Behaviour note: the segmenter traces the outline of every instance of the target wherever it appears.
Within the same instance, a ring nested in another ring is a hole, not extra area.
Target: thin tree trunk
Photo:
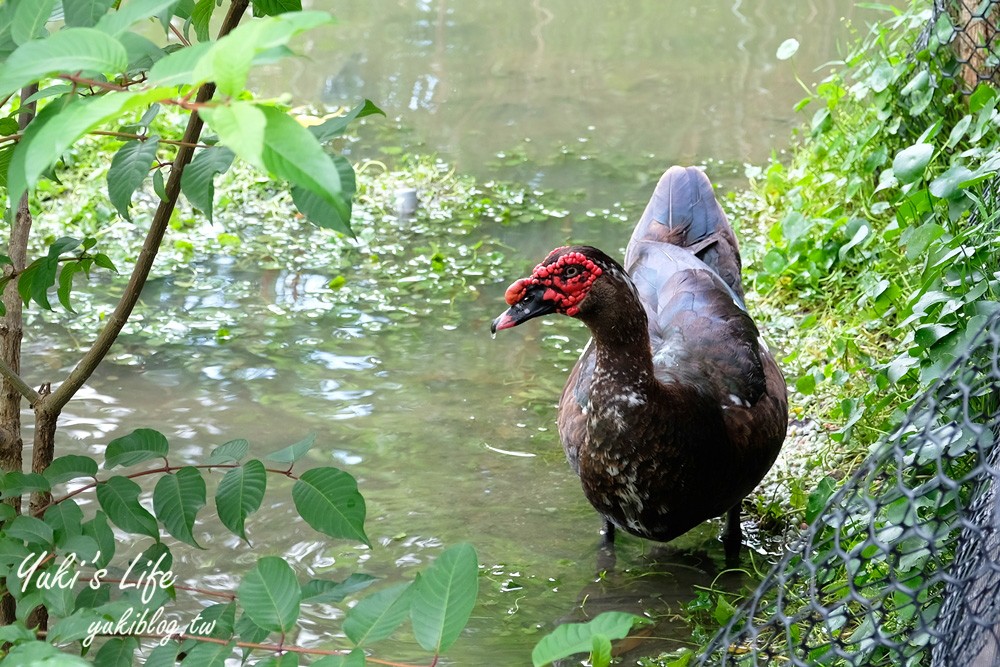
[[[21,393],[13,383],[4,378],[0,390],[0,471],[23,471],[23,445],[20,416],[22,397]],[[22,303],[14,281],[10,281],[3,292],[2,299],[6,312],[0,323],[0,358],[16,373],[20,373],[21,345],[23,333]],[[28,206],[28,198],[26,193],[18,203],[11,229],[7,252],[12,264],[4,267],[8,275],[23,270],[26,264],[27,246],[32,220]],[[0,598],[0,625],[9,625],[15,618],[15,601],[8,592]],[[21,107],[19,118],[19,128],[23,131],[34,115],[37,106],[33,103]],[[21,91],[21,103],[37,91],[39,87],[35,84]],[[21,510],[21,497],[17,496],[7,500],[19,514]]]

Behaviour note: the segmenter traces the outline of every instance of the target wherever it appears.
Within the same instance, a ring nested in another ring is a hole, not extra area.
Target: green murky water
[[[554,427],[556,398],[586,333],[571,320],[535,323],[489,339],[488,323],[502,309],[505,281],[457,303],[440,302],[426,315],[372,307],[332,308],[315,293],[329,278],[320,267],[301,273],[249,270],[221,261],[200,272],[153,282],[143,300],[180,313],[167,342],[125,339],[62,418],[58,448],[99,454],[108,440],[144,426],[167,433],[177,455],[194,461],[215,443],[246,436],[259,456],[315,432],[319,439],[307,463],[341,466],[357,477],[368,504],[367,531],[376,546],[371,550],[327,541],[296,520],[281,480],[271,478],[264,508],[247,523],[254,550],[242,549],[207,511],[196,536],[207,551],[184,550],[173,570],[189,584],[231,591],[233,571],[248,568],[261,554],[285,554],[302,576],[342,577],[358,568],[391,579],[408,578],[449,544],[465,540],[475,544],[483,567],[480,601],[468,630],[443,662],[464,665],[524,665],[537,638],[562,621],[586,619],[605,609],[652,610],[661,621],[647,636],[624,646],[634,658],[685,644],[687,630],[669,619],[703,586],[739,587],[744,575],[721,572],[721,548],[710,524],[666,547],[624,537],[614,569],[599,578],[598,523],[562,457]],[[837,56],[836,44],[849,36],[841,17],[866,18],[849,0],[816,0],[787,3],[640,1],[621,5],[563,0],[512,3],[381,0],[349,4],[323,0],[311,5],[337,14],[341,25],[312,37],[303,47],[310,56],[273,72],[259,85],[273,91],[290,87],[302,104],[349,103],[367,95],[386,110],[390,119],[368,124],[353,156],[391,161],[400,150],[436,152],[462,171],[580,193],[569,217],[547,224],[490,230],[510,246],[510,279],[567,238],[620,249],[630,228],[582,213],[587,207],[625,201],[641,208],[662,168],[674,162],[761,160],[784,145],[796,120],[790,108],[803,94],[793,76],[815,80],[814,68]],[[53,338],[28,341],[26,366],[30,377],[54,376],[69,360],[53,354]],[[312,609],[295,643],[329,647],[339,611]],[[404,638],[381,645],[380,658],[420,660]],[[774,50],[789,36],[803,43],[795,60],[778,62]],[[220,322],[237,318],[232,339],[222,345],[214,338]],[[715,167],[716,176],[730,176],[730,168]]]

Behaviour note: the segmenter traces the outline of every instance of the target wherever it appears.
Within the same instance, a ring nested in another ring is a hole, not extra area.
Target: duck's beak
[[[519,297],[508,309],[494,320],[491,325],[491,333],[495,334],[499,330],[510,328],[518,325],[533,318],[553,313],[556,309],[556,303],[543,297],[547,289],[537,285],[523,286],[522,281],[517,281],[507,291],[507,299],[509,304],[513,295]]]

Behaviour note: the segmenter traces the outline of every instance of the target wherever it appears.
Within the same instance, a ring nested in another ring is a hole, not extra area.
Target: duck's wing
[[[587,426],[586,407],[589,401],[591,382],[596,363],[596,358],[592,341],[588,341],[580,357],[570,373],[560,398],[557,424],[561,442],[568,460],[573,470],[579,474],[578,453],[586,438]]]

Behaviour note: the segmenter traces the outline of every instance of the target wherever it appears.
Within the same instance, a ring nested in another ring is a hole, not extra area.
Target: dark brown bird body
[[[593,335],[568,379],[559,404],[558,430],[569,462],[580,478],[586,497],[608,522],[635,535],[661,541],[671,540],[705,520],[730,512],[729,528],[739,546],[739,502],[760,482],[779,452],[788,425],[785,381],[743,303],[740,257],[734,235],[704,174],[695,168],[673,167],[663,175],[628,245],[624,268],[599,250],[587,246],[563,247],[552,252],[530,277],[517,282],[506,292],[510,309],[494,321],[494,329],[508,328],[541,314],[560,312],[583,320]]]

